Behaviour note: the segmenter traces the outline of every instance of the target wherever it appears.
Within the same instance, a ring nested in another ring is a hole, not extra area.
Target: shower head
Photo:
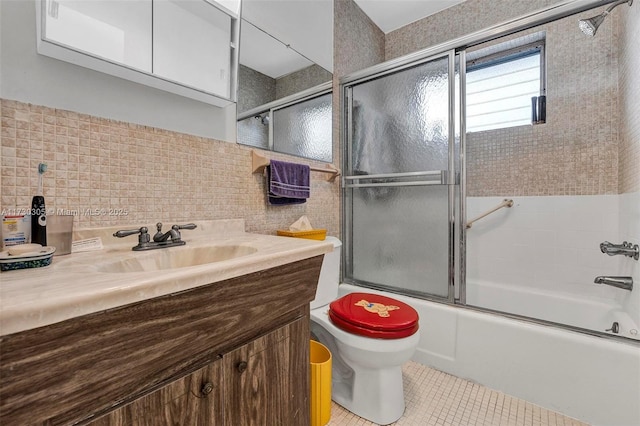
[[[594,17],[588,19],[584,19],[579,21],[579,27],[581,31],[585,34],[589,36],[594,36],[598,28],[604,20],[609,13],[616,7],[621,4],[628,3],[630,7],[634,0],[619,0],[606,9],[603,13]]]
[[[602,14],[592,18],[579,21],[579,27],[582,32],[587,35],[592,37],[595,36],[596,31],[599,26],[603,21],[606,15]]]

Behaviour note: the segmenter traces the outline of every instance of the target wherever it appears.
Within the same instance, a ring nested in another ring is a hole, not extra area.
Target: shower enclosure
[[[619,31],[615,13],[593,39],[579,33],[578,20],[593,14],[592,7],[605,7],[608,2],[568,1],[521,18],[342,78],[343,194],[344,281],[366,287],[567,328],[601,337],[639,339],[640,306],[637,291],[594,284],[596,275],[638,275],[637,260],[605,256],[598,247],[602,241],[638,243],[637,207],[640,194],[617,177],[631,174],[620,146],[632,146],[639,137],[633,123],[624,134],[623,118],[635,122],[634,103],[625,101],[625,90],[635,91],[632,47],[626,48],[623,35],[634,31],[630,24]],[[483,49],[495,53],[497,45],[519,44],[518,38],[527,40],[514,51],[518,58],[528,58],[533,49],[541,58],[540,69],[546,72],[534,97],[548,101],[545,119],[507,129],[467,131],[467,75],[477,68],[477,51]],[[505,199],[513,200],[511,209],[500,209],[466,229],[467,221],[501,205]],[[628,21],[638,23],[637,13],[633,9]],[[615,61],[600,52],[615,52]],[[620,156],[620,170],[611,171]]]
[[[457,158],[459,139],[455,117],[456,57],[453,50],[401,69],[359,81],[346,88],[348,145],[346,154],[347,172],[345,179],[345,238],[347,265],[346,278],[375,287],[428,297],[453,301],[456,253],[452,239],[456,219],[455,200],[459,193],[459,170]]]

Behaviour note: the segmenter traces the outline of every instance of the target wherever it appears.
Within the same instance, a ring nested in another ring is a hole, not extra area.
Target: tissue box
[[[301,238],[317,240],[325,240],[326,236],[326,229],[312,229],[314,230],[297,231],[277,230],[277,235],[282,236]]]

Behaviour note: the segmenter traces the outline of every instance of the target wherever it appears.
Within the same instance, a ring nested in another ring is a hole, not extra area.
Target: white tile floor
[[[414,426],[427,426],[436,425],[441,426],[541,426],[546,425],[561,426],[585,426],[586,424],[530,403],[474,383],[410,361],[403,366],[404,390],[406,406],[404,416],[393,425]],[[337,404],[332,402],[332,411],[329,426],[361,426],[376,425],[349,412]]]

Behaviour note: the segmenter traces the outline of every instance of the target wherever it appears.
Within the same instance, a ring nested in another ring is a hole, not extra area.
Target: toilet
[[[332,399],[351,412],[372,422],[382,425],[393,423],[401,417],[405,408],[401,367],[415,352],[419,341],[418,314],[412,307],[398,300],[372,293],[351,293],[339,298],[338,294],[341,241],[334,237],[325,238],[334,244],[334,250],[324,256],[315,299],[311,303],[311,336],[329,348],[332,354]]]

